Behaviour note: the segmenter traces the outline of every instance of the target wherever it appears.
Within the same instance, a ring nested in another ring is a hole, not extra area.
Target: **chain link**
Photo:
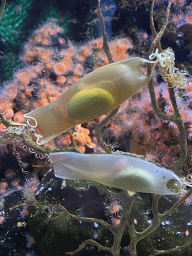
[[[187,174],[186,179],[189,185],[192,185],[192,174]]]

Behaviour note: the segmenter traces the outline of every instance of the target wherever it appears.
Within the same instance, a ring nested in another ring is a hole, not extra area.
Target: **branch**
[[[143,239],[151,233],[155,231],[159,226],[161,222],[161,214],[159,214],[158,209],[158,203],[161,196],[162,195],[155,194],[157,195],[154,195],[152,203],[152,211],[154,218],[152,224],[143,231],[141,232],[136,232],[137,234],[137,242],[138,242]]]
[[[155,92],[153,81],[151,80],[148,85],[150,95],[151,99],[152,106],[154,110],[156,115],[160,118],[166,120],[170,122],[174,122],[175,120],[175,116],[174,114],[168,115],[162,112],[159,107],[157,103]],[[149,66],[148,65],[148,70],[149,74],[151,71],[149,70],[151,70]]]
[[[173,122],[177,125],[179,132],[180,140],[180,144],[181,148],[180,155],[179,159],[175,162],[175,173],[179,176],[181,175],[181,171],[184,165],[185,161],[187,157],[187,137],[185,128],[184,124],[179,108],[177,104],[175,95],[174,88],[170,87],[169,88],[169,92],[171,101],[174,109],[174,113],[175,119]]]
[[[98,251],[103,250],[111,252],[113,251],[112,247],[110,248],[100,245],[99,243],[91,239],[88,239],[84,241],[79,247],[79,248],[72,252],[68,252],[65,254],[73,255],[78,252],[82,250],[85,246],[85,245],[89,244],[97,246],[98,250]]]
[[[5,118],[4,117],[2,113],[2,111],[0,111],[0,122],[2,122],[7,128],[11,126],[12,127],[16,126],[17,125],[22,125],[24,124],[16,123],[9,121]]]
[[[162,254],[166,254],[178,251],[182,251],[180,250],[184,249],[191,244],[192,244],[192,239],[190,240],[183,245],[181,246],[177,246],[174,248],[166,250],[155,250],[154,253],[156,255]]]
[[[181,204],[182,203],[184,203],[187,198],[192,194],[192,188],[190,188],[190,190],[182,197],[166,212],[163,214],[161,214],[161,222],[167,218],[169,216],[175,211],[176,211]]]
[[[152,2],[150,12],[150,25],[152,32],[152,36],[154,40],[157,36],[157,33],[154,25],[153,12],[155,0],[152,0]],[[159,51],[159,52],[163,52],[162,51],[160,40],[157,42],[157,47]],[[154,50],[155,49],[150,49],[150,53],[152,53]],[[151,47],[150,48],[153,46],[151,44]]]
[[[157,44],[158,46],[159,52],[163,51],[162,50],[161,47],[160,40],[164,32],[167,27],[169,18],[170,9],[172,1],[173,0],[169,0],[166,12],[166,15],[164,24],[159,33],[157,35],[154,25],[153,16],[153,12],[154,4],[155,0],[152,1],[150,16],[150,20],[152,32],[152,34],[156,36],[151,45],[149,52],[150,54],[155,51],[154,50]]]
[[[106,54],[109,61],[109,63],[113,63],[113,61],[110,51],[108,43],[107,36],[105,28],[104,20],[101,10],[100,0],[98,0],[98,7],[96,11],[95,11],[97,14],[99,18],[102,25],[103,39],[103,48]]]
[[[22,203],[18,205],[16,205],[10,208],[11,211],[19,207],[27,206],[44,207],[56,208],[60,210],[62,210],[62,214],[58,214],[59,215],[51,218],[49,219],[52,220],[59,218],[63,213],[65,215],[66,215],[71,218],[79,221],[90,222],[96,222],[103,226],[107,228],[113,233],[115,229],[115,228],[110,225],[110,224],[105,221],[101,219],[96,218],[84,217],[78,216],[68,212],[64,206],[55,204],[49,204],[39,203],[37,200],[36,202],[30,203]]]
[[[115,116],[119,109],[119,107],[116,108],[110,112],[110,114],[103,120],[99,123],[97,124],[98,123],[93,123],[93,126],[95,130],[95,135],[97,139],[97,143],[101,148],[105,150],[106,153],[111,153],[109,154],[113,153],[112,148],[112,146],[110,145],[106,145],[103,141],[101,135],[101,131],[104,126]]]

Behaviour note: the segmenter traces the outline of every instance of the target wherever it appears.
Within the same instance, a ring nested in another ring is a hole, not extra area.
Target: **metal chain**
[[[40,159],[45,159],[45,164],[49,164],[51,168],[52,164],[52,163],[50,159],[48,154],[46,153],[43,154],[41,153],[36,152],[35,150],[27,146],[27,145],[22,144],[18,146],[23,149],[23,150],[27,152],[27,151],[33,154],[35,154],[35,158]]]
[[[11,140],[13,144],[12,149],[15,156],[22,171],[25,175],[29,175],[28,171],[26,171],[24,170],[24,166],[22,161],[20,153],[17,151],[16,146],[22,149],[26,152],[28,152],[35,155],[35,158],[40,159],[45,159],[45,164],[47,164],[51,167],[52,167],[52,163],[47,153],[44,154],[36,152],[35,150],[22,143],[19,139],[14,137]],[[24,125],[26,126],[17,126],[19,127],[13,126],[15,127],[9,126],[7,129],[7,133],[11,134],[12,135],[19,135],[23,133],[27,133],[28,135],[31,131],[32,133],[31,128],[29,129],[28,125]]]
[[[14,156],[15,155],[19,165],[22,171],[25,175],[28,175],[28,171],[25,171],[24,169],[23,162],[22,162],[20,153],[17,151],[16,146],[17,144],[18,146],[18,141],[20,144],[20,141],[16,138],[15,137],[12,141],[13,145],[12,148]]]

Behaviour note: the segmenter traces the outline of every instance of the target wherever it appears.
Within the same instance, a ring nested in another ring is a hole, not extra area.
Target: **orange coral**
[[[56,75],[60,76],[64,74],[66,70],[65,66],[62,62],[59,62],[55,63],[55,64],[53,68],[54,71]]]
[[[56,81],[57,81],[58,86],[60,84],[64,84],[66,81],[67,80],[65,76],[58,76]]]

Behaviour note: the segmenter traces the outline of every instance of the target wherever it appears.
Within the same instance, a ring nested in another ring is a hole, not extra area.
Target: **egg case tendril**
[[[170,48],[168,48],[159,54],[158,49],[156,49],[155,53],[152,53],[149,57],[150,60],[152,60],[156,59],[156,62],[159,67],[160,72],[163,78],[170,86],[175,87],[179,85],[181,87],[185,87],[187,84],[187,80],[184,76],[189,74],[185,71],[180,70],[177,68],[175,68],[175,55],[172,49]]]

